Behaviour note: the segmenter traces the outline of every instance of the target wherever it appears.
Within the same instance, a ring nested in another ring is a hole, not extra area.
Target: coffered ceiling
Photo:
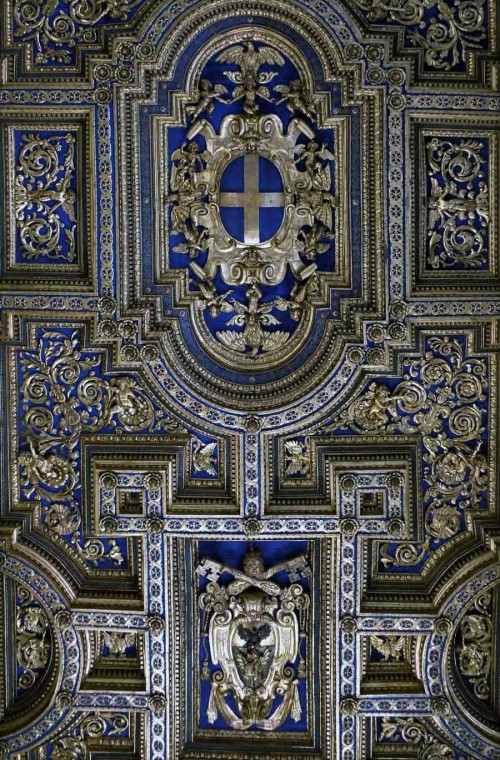
[[[500,585],[498,471],[499,234],[500,118],[498,0],[4,0],[1,11],[0,90],[0,265],[2,458],[0,540],[0,757],[11,760],[299,760],[500,760]]]

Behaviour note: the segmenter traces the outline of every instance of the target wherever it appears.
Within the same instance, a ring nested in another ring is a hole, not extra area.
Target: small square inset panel
[[[500,287],[500,269],[498,244],[499,210],[495,200],[495,192],[499,179],[499,153],[500,119],[498,115],[465,116],[461,114],[440,114],[418,113],[410,116],[409,151],[413,161],[412,184],[410,191],[411,202],[410,257],[413,295],[448,295],[465,291],[473,293],[492,294]]]
[[[48,292],[77,290],[83,292],[93,291],[95,282],[96,224],[93,218],[95,177],[91,132],[92,113],[88,108],[64,109],[64,119],[53,110],[39,109],[32,116],[27,109],[21,113],[7,108],[2,111],[0,122],[0,136],[2,147],[0,161],[0,180],[5,191],[4,218],[0,224],[3,229],[0,271],[3,290],[44,290]]]
[[[117,489],[118,501],[118,509],[120,515],[129,515],[136,516],[145,514],[145,496],[144,491],[125,489]]]
[[[383,516],[386,511],[386,493],[382,490],[375,491],[361,491],[359,498],[359,514],[364,517],[375,516]]]

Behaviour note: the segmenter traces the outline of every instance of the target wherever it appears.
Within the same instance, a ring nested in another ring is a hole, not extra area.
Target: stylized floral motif
[[[473,692],[476,697],[484,701],[489,700],[491,689],[491,666],[493,650],[492,601],[491,592],[485,592],[476,599],[473,608],[463,617],[456,635],[455,650],[459,671],[465,679],[473,688]]]
[[[14,184],[15,211],[18,228],[18,254],[21,260],[35,260],[44,259],[73,262],[77,256],[75,239],[76,221],[75,136],[69,132],[63,135],[57,134],[50,135],[37,133],[22,135]]]
[[[428,175],[428,263],[431,268],[481,268],[487,264],[487,229],[489,218],[489,203],[488,186],[484,179],[484,165],[486,161],[482,154],[485,147],[482,141],[467,139],[442,139],[433,136],[426,144]]]
[[[33,41],[35,51],[35,64],[71,64],[75,58],[75,49],[77,44],[91,44],[97,42],[97,27],[101,22],[125,21],[130,18],[132,10],[138,6],[142,0],[16,0],[14,6],[14,34],[17,39]]]
[[[69,537],[70,542],[83,557],[94,565],[104,559],[119,564],[124,561],[116,540],[82,539],[79,499],[80,489],[80,437],[82,432],[94,432],[118,428],[130,432],[176,429],[176,424],[163,417],[163,413],[156,409],[133,377],[118,375],[108,380],[100,376],[100,358],[94,353],[81,351],[78,332],[60,330],[44,330],[41,336],[38,351],[23,352],[20,362],[21,384],[20,391],[23,410],[21,443],[23,447],[19,454],[24,499],[40,499],[46,526],[55,534]]]
[[[376,22],[390,22],[402,25],[407,28],[407,36],[410,43],[425,49],[425,62],[428,68],[447,71],[461,70],[461,66],[467,61],[467,53],[471,50],[483,49],[487,36],[485,22],[485,0],[356,0],[357,4],[367,12],[368,20]]]
[[[485,506],[488,465],[481,448],[486,411],[484,405],[487,387],[487,366],[484,360],[464,357],[463,349],[459,340],[447,337],[427,339],[430,350],[426,351],[422,359],[411,360],[405,364],[407,370],[402,381],[394,388],[373,381],[361,396],[352,402],[337,420],[327,427],[329,431],[344,429],[373,434],[388,433],[420,434],[424,450],[424,479],[427,485],[424,496],[426,539],[420,548],[411,544],[402,544],[397,547],[385,543],[381,550],[383,565],[417,565],[423,560],[430,547],[455,535],[463,529],[463,509]]]

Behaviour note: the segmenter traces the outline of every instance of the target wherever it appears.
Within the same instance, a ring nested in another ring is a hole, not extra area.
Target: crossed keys
[[[202,559],[196,569],[197,573],[202,576],[206,576],[209,581],[216,582],[223,572],[228,572],[236,579],[228,585],[227,589],[230,594],[238,595],[251,586],[257,587],[269,595],[278,597],[282,590],[277,583],[267,580],[282,570],[286,571],[291,582],[299,581],[300,577],[306,578],[312,574],[305,553],[292,559],[283,561],[260,573],[251,575],[209,558]]]

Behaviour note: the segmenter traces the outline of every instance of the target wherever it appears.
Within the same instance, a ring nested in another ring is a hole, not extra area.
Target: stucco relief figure
[[[208,721],[213,724],[219,715],[233,729],[244,730],[254,727],[269,731],[277,729],[289,716],[297,723],[301,718],[303,709],[299,692],[299,680],[305,676],[304,646],[306,615],[311,600],[298,581],[284,587],[271,579],[283,570],[288,572],[290,580],[297,581],[311,572],[304,554],[278,564],[266,570],[258,549],[250,548],[244,558],[242,571],[207,558],[202,559],[196,571],[210,581],[198,600],[203,613],[202,633],[203,644],[213,666],[212,674],[207,659],[204,664],[201,677],[212,681],[207,714]],[[226,585],[219,584],[218,579],[222,573],[230,573],[235,579]],[[230,700],[236,707],[236,712],[231,705]]]

